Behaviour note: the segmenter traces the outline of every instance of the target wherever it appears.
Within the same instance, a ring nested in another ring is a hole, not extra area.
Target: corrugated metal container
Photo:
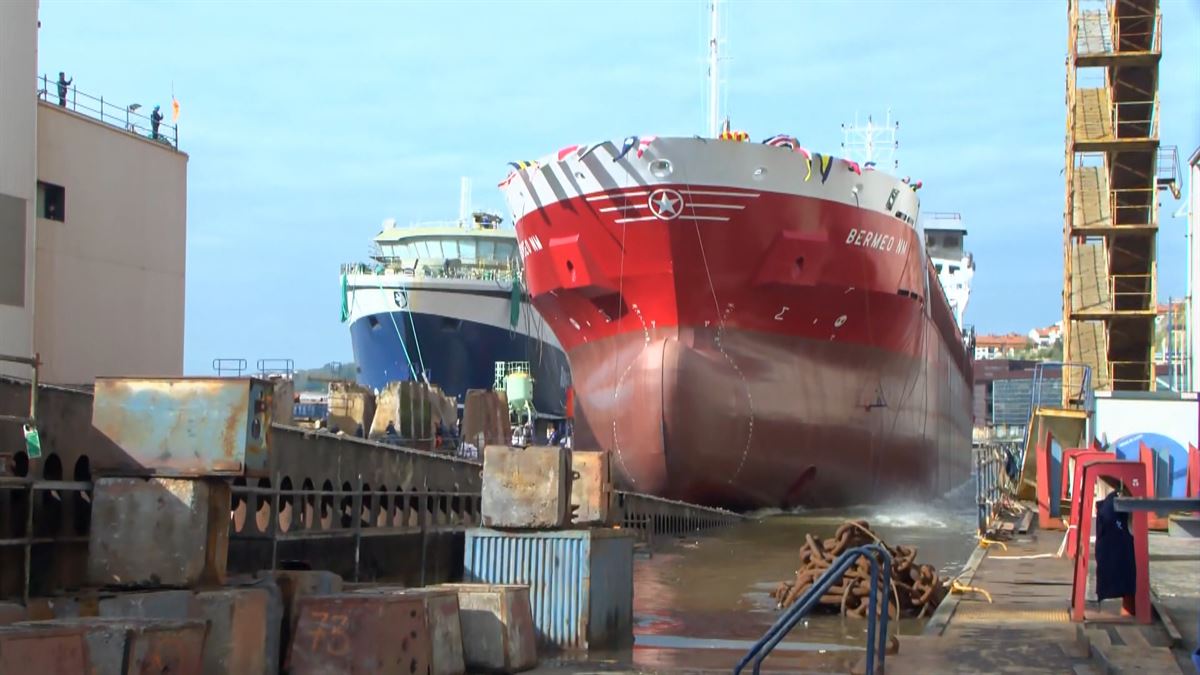
[[[185,476],[254,474],[266,471],[268,439],[272,407],[272,385],[268,381],[251,378],[96,378],[93,408],[93,425],[143,467],[156,474]]]
[[[530,589],[530,602],[539,642],[545,646],[563,649],[603,649],[624,647],[632,643],[633,559],[633,536],[622,531],[608,529],[515,533],[482,529],[468,530],[466,534],[464,580],[474,582],[527,585]]]

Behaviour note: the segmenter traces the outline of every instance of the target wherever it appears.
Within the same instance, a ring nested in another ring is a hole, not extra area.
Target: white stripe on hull
[[[920,201],[910,186],[883,171],[867,170],[856,174],[845,159],[833,157],[825,180],[814,152],[812,161],[789,149],[753,143],[690,138],[657,138],[650,144],[639,159],[633,151],[616,161],[617,146],[606,142],[582,159],[573,154],[558,162],[552,156],[535,169],[522,170],[502,188],[516,222],[535,210],[567,199],[583,197],[589,202],[650,196],[658,185],[686,185],[698,187],[677,190],[686,196],[754,198],[764,191],[828,200],[892,215],[899,211],[916,223]],[[661,169],[669,164],[669,173]]]
[[[427,284],[409,279],[402,286],[394,276],[389,284],[387,278],[368,275],[351,275],[348,281],[350,323],[367,316],[402,311],[433,315],[483,324],[504,330],[509,330],[542,342],[561,350],[560,343],[542,318],[528,302],[523,302],[517,327],[512,327],[509,322],[511,301],[507,298],[479,294],[479,282],[464,282],[475,284],[474,288],[463,288],[464,283],[450,284]],[[365,280],[380,280],[383,286],[357,283]],[[401,293],[403,307],[396,302],[396,293]],[[491,290],[498,290],[493,282],[487,282]],[[390,326],[390,321],[385,321],[385,326]]]

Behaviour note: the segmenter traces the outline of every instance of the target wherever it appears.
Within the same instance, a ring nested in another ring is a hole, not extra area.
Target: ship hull
[[[377,280],[352,278],[349,285],[351,294],[349,327],[359,383],[380,390],[390,382],[409,380],[422,373],[461,405],[469,389],[492,389],[496,361],[528,361],[534,381],[534,407],[539,416],[561,417],[565,414],[566,390],[570,383],[569,367],[565,353],[553,340],[553,335],[528,303],[520,303],[516,325],[511,324],[511,292],[496,288],[476,288],[463,284],[382,284]]]
[[[697,139],[658,139],[640,156],[621,154],[610,144],[516,172],[504,188],[513,211],[532,300],[569,355],[577,396],[576,446],[611,450],[617,474],[627,489],[702,503],[736,507],[849,504],[937,495],[968,478],[971,419],[969,358],[915,226],[919,206],[912,187],[880,172],[863,171],[837,158],[804,157],[781,148]]]

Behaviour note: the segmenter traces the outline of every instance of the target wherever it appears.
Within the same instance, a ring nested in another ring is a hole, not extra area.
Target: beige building
[[[166,119],[158,140],[152,139],[149,118],[70,87],[65,105],[60,105],[54,76],[44,80],[36,76],[37,13],[34,1],[0,2],[0,353],[20,356],[41,355],[41,379],[51,383],[90,384],[97,375],[178,375],[182,374],[185,280],[187,155],[174,148],[174,130]],[[0,363],[0,372],[29,377],[29,368]]]

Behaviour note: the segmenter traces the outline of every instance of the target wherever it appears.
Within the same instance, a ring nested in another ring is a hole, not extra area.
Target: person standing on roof
[[[57,90],[60,106],[65,108],[68,88],[73,82],[73,78],[69,79],[65,78],[65,72],[60,71],[57,83]]]
[[[161,122],[164,117],[160,110],[160,106],[156,105],[153,110],[150,116],[151,123],[152,137],[156,141],[159,137],[159,127]]]

